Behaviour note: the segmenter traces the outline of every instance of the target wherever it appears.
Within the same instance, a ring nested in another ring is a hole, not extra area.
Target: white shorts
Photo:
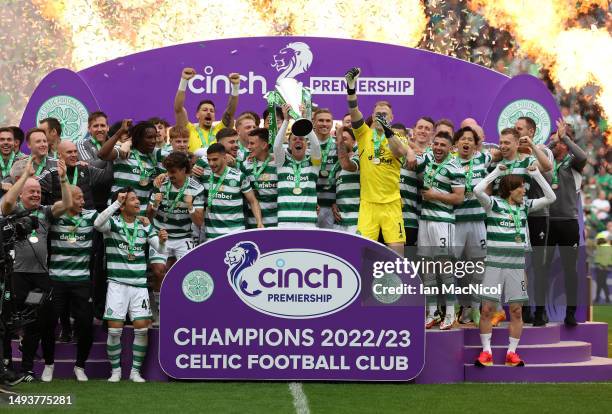
[[[444,256],[452,256],[454,252],[452,246],[454,242],[454,223],[419,220],[417,247],[417,255],[430,258]]]
[[[317,225],[313,223],[282,222],[279,222],[277,227],[280,228],[289,228],[298,229],[313,228],[317,228]]]
[[[459,222],[455,223],[455,242],[454,242],[456,257],[473,258],[482,258],[486,257],[486,241],[487,237],[486,232],[486,227],[484,221],[471,221],[467,222]]]
[[[506,303],[524,302],[528,302],[527,285],[524,269],[516,269],[502,268],[487,266],[485,272],[482,286],[484,291],[481,299],[496,302],[501,302],[501,295],[503,290],[504,297]],[[493,289],[497,289],[498,293],[493,293],[484,289]]]
[[[183,239],[168,239],[166,243],[166,248],[167,254],[163,254],[157,251],[151,246],[149,250],[149,264],[165,264],[169,257],[175,257],[177,260],[181,258],[185,255],[191,250],[196,247],[196,243],[190,238],[185,238]]]
[[[357,230],[357,225],[347,226],[336,224],[334,224],[333,227],[334,230],[336,230],[348,233],[355,234],[356,234]]]
[[[333,213],[331,207],[320,207],[317,219],[317,227],[325,229],[333,229],[335,221]]]
[[[149,294],[147,288],[133,286],[117,283],[109,280],[108,285],[106,299],[106,308],[103,319],[114,321],[125,321],[128,311],[131,320],[152,319],[152,314],[149,302]]]

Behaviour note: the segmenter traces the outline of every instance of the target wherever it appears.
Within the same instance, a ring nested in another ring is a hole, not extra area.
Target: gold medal
[[[32,244],[38,243],[39,240],[37,236],[35,235],[31,235],[28,240],[32,243],[34,243]]]
[[[559,185],[557,183],[553,183],[551,186],[552,189],[555,190],[559,188]]]
[[[372,159],[372,163],[376,165],[380,164],[381,160],[379,159],[381,158],[375,157]]]
[[[146,179],[142,179],[139,181],[139,185],[143,187],[144,187],[148,186],[149,182],[149,180],[145,178]]]
[[[130,253],[128,253],[127,258],[130,261],[134,261],[136,258],[134,254]]]
[[[326,170],[322,170],[321,172],[321,176],[323,177],[327,177],[329,174],[330,173]]]
[[[69,236],[67,240],[68,242],[72,244],[76,243],[77,240],[75,236]]]
[[[302,189],[298,187],[299,188],[294,188],[292,192],[296,195],[300,195],[302,193]]]
[[[516,235],[515,237],[515,241],[518,243],[521,243],[522,242],[522,238],[521,235]]]

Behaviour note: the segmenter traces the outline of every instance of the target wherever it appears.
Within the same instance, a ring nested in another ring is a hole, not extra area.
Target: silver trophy
[[[290,105],[289,116],[295,120],[291,128],[292,134],[298,136],[307,136],[313,129],[313,125],[310,119],[312,108],[311,93],[308,89],[303,87],[301,83],[292,78],[284,78],[277,81],[275,88],[276,95],[279,106],[285,103]],[[301,116],[300,106],[304,105],[307,118]]]

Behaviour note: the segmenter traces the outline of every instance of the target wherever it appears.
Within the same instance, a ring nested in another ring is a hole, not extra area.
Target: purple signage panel
[[[425,351],[424,315],[425,297],[420,292],[421,280],[413,274],[385,272],[383,264],[396,263],[400,258],[382,245],[351,234],[325,230],[296,230],[269,229],[247,231],[219,238],[200,246],[178,261],[165,278],[161,291],[159,360],[161,367],[170,377],[181,379],[325,380],[407,381],[416,377],[423,368]]]
[[[186,100],[186,107],[191,120],[195,121],[196,106],[202,99],[211,99],[217,104],[217,121],[226,103],[230,92],[228,73],[239,72],[242,76],[238,113],[248,110],[262,113],[266,106],[264,94],[273,89],[276,81],[283,78],[294,78],[313,90],[313,103],[331,109],[336,119],[340,119],[347,111],[343,74],[352,66],[362,67],[362,75],[357,86],[360,108],[368,116],[377,100],[388,100],[393,106],[394,120],[411,127],[421,115],[435,119],[448,118],[457,124],[467,117],[475,118],[482,126],[487,119],[487,140],[494,142],[498,141],[497,126],[506,125],[519,113],[531,111],[545,123],[558,117],[559,112],[552,96],[540,80],[524,75],[515,85],[510,78],[481,66],[450,57],[412,48],[358,40],[304,37],[253,37],[196,42],[147,51],[106,62],[81,71],[75,76],[68,76],[65,71],[52,79],[44,79],[29,102],[22,119],[21,128],[34,127],[39,108],[48,100],[56,96],[69,95],[81,103],[90,111],[101,109],[109,115],[111,122],[127,118],[139,120],[160,116],[174,122],[173,102],[182,68],[193,67],[198,72],[189,84]],[[82,79],[96,98],[93,102],[86,91],[77,90],[72,86]],[[501,93],[510,87],[512,93]],[[538,128],[545,132],[547,125]],[[46,85],[52,81],[54,86]]]

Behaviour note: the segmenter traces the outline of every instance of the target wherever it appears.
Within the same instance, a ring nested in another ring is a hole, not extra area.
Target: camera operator
[[[62,199],[51,206],[41,206],[41,188],[35,174],[31,159],[29,159],[14,186],[5,194],[0,203],[0,211],[3,216],[31,209],[31,215],[38,218],[39,225],[37,229],[32,231],[28,239],[15,243],[15,256],[12,292],[14,307],[16,311],[24,308],[26,299],[30,291],[38,289],[46,293],[50,292],[51,286],[47,264],[47,235],[50,228],[50,219],[60,217],[72,204],[71,193],[66,176],[66,167],[64,161],[59,161],[57,166],[61,184]],[[55,341],[53,330],[55,326],[55,316],[51,302],[47,297],[38,310],[36,322],[26,325],[22,345],[22,364],[21,368],[25,375],[24,381],[29,382],[34,381],[33,361],[40,340],[42,343],[43,354],[46,364],[42,378],[48,377],[50,369],[52,376]]]

